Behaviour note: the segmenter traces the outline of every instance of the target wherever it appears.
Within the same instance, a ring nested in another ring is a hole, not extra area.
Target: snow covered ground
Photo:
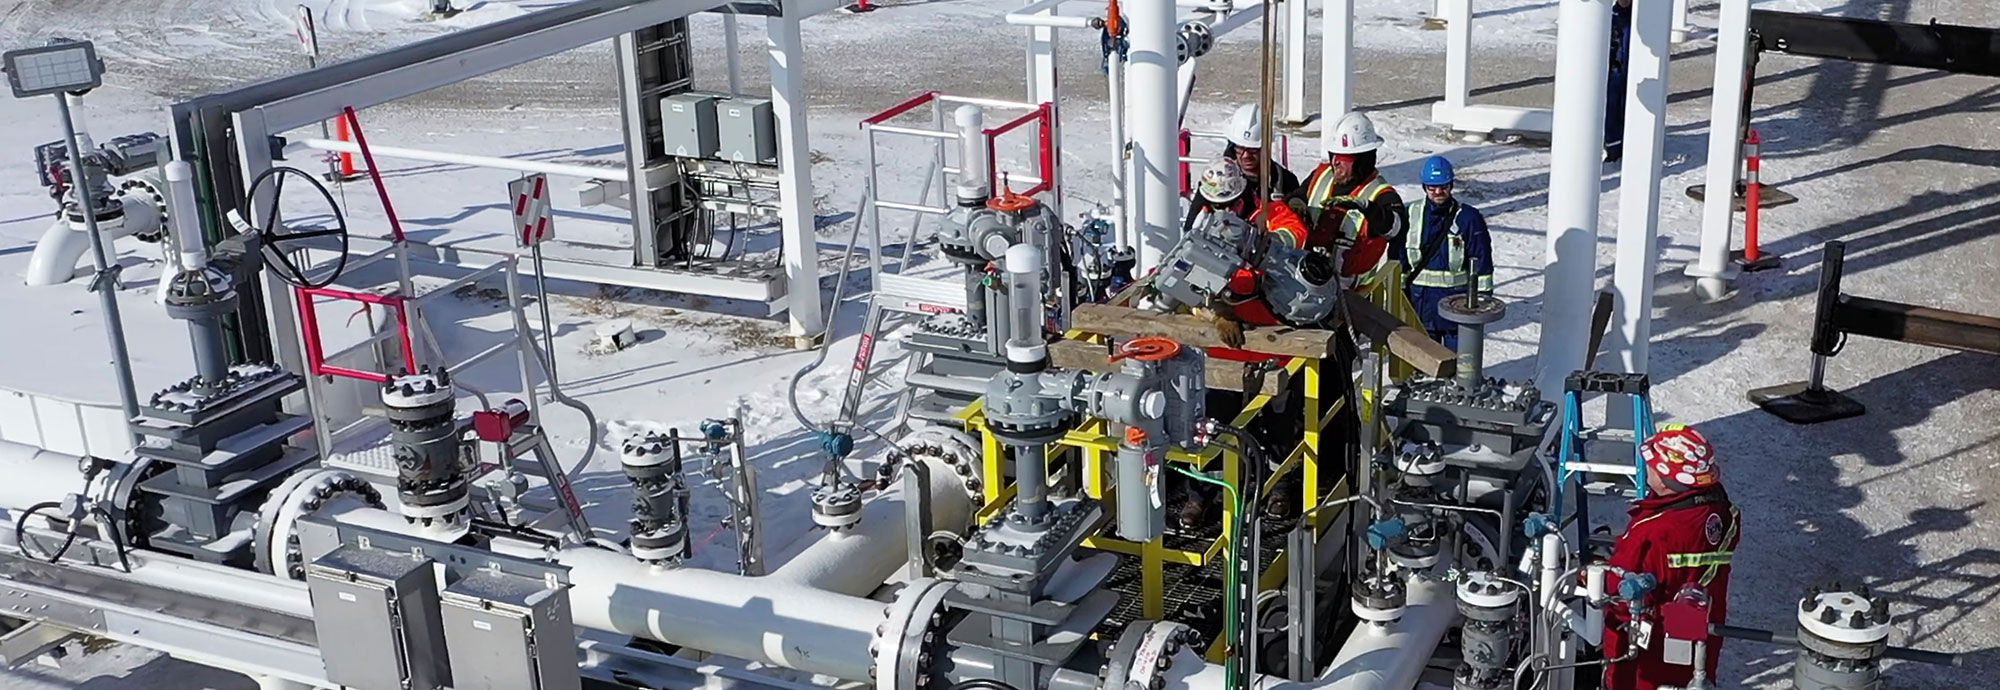
[[[1870,406],[1869,416],[1815,427],[1791,427],[1744,402],[1745,389],[1803,378],[1820,243],[1848,241],[1848,293],[2000,315],[2000,84],[1985,78],[1767,56],[1755,96],[1767,179],[1804,200],[1764,215],[1765,250],[1785,256],[1784,270],[1746,277],[1736,300],[1711,306],[1692,299],[1678,268],[1693,256],[1700,207],[1679,192],[1702,179],[1713,43],[1699,39],[1679,47],[1672,74],[1653,363],[1658,417],[1698,425],[1724,449],[1726,479],[1747,520],[1730,599],[1733,624],[1789,629],[1794,599],[1807,584],[1860,579],[1895,599],[1896,644],[1974,654],[1967,670],[1893,665],[1899,687],[2000,688],[2000,531],[1988,527],[2000,498],[2000,365],[1990,358],[1856,339],[1832,363],[1828,381]],[[804,547],[806,484],[817,471],[816,448],[784,404],[787,382],[813,355],[782,350],[780,323],[709,315],[703,301],[575,288],[552,300],[562,381],[602,419],[604,435],[644,422],[690,428],[703,417],[741,415],[760,466],[774,563]],[[1019,99],[1021,31],[997,19],[1011,3],[889,2],[875,14],[832,14],[806,22],[816,203],[827,242],[842,241],[861,186],[859,119],[921,90]],[[1427,120],[1442,80],[1442,34],[1419,29],[1429,3],[1359,0],[1356,96],[1391,139],[1384,156],[1390,181],[1410,184],[1422,156],[1446,152],[1460,165],[1462,195],[1486,210],[1495,233],[1501,295],[1514,301],[1487,357],[1504,376],[1531,375],[1537,338],[1548,157],[1538,146],[1464,146]],[[293,3],[270,0],[0,0],[0,48],[65,34],[96,39],[110,67],[106,87],[88,97],[90,122],[100,138],[161,127],[164,104],[231,84],[302,68],[288,21]],[[373,143],[571,162],[622,159],[608,49],[578,50],[362,113]],[[30,291],[15,280],[52,210],[27,164],[30,146],[59,137],[51,103],[0,101],[0,148],[11,156],[0,177],[0,362],[73,362],[88,373],[105,357],[94,297],[71,286]],[[1476,4],[1478,101],[1546,106],[1551,93],[1555,2],[1501,0]],[[404,221],[418,237],[453,243],[500,231],[507,217],[498,195],[510,173],[385,161],[385,174]],[[414,22],[421,0],[311,0],[330,60],[556,4],[553,0],[486,1],[448,22]],[[1109,153],[1094,38],[1064,39],[1062,59],[1069,215],[1107,197],[1102,169]],[[0,688],[242,688],[240,679],[123,648],[87,657],[60,672],[35,669],[0,675]],[[155,248],[121,241],[125,308],[144,391],[184,376],[189,366],[179,326],[148,306]],[[1254,95],[1254,28],[1225,39],[1204,63],[1188,120],[1201,128]],[[1991,26],[2000,18],[1984,0],[1774,0],[1760,8]],[[506,323],[492,292],[472,292],[444,303],[431,314],[446,349],[462,353],[497,339]],[[829,363],[802,381],[800,401],[815,421],[833,416],[862,305],[850,301],[839,314]],[[1731,643],[1724,658],[1724,688],[1788,688],[1790,653],[1754,643]],[[626,499],[606,445],[578,485],[598,526],[619,526]],[[558,200],[560,234],[570,238],[618,237],[624,217]],[[0,385],[78,385],[76,396],[111,399],[109,379],[49,375],[54,367],[7,367]],[[695,18],[700,88],[723,88],[721,20]],[[632,317],[645,340],[635,349],[603,357],[583,354],[595,323]],[[358,232],[387,233],[371,190],[361,185],[341,195]],[[1605,182],[1599,276],[1608,283],[1619,180],[1613,165]],[[741,27],[746,89],[763,88],[762,31],[754,18]],[[559,409],[548,420],[566,459],[578,455],[593,431]],[[729,567],[728,535],[697,533],[699,565]],[[926,155],[914,147],[886,164],[891,180],[916,180]],[[725,508],[713,491],[696,493],[697,524],[713,524]],[[744,242],[751,256],[774,251],[769,230],[750,230]],[[1714,2],[1694,1],[1694,23],[1713,26]],[[508,362],[474,373],[483,381],[507,381]],[[1292,147],[1295,169],[1312,159],[1309,138]],[[874,389],[868,406],[878,421],[889,390]],[[848,294],[866,288],[858,271]]]

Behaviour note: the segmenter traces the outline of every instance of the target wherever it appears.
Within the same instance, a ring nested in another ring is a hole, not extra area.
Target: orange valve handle
[[[1032,197],[1013,193],[1010,191],[990,199],[987,205],[989,209],[1005,212],[1013,212],[1031,208],[1037,201]]]
[[[1115,362],[1128,358],[1155,362],[1170,359],[1178,354],[1182,346],[1175,340],[1162,336],[1142,336],[1130,340],[1121,345],[1118,351],[1110,357],[1109,361]]]

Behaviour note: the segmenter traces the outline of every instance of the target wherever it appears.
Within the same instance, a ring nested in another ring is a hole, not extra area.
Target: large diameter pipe
[[[624,168],[552,163],[519,159],[432,151],[371,144],[368,151],[377,157],[450,164],[591,179],[630,182],[630,176]],[[322,139],[300,139],[294,144],[306,149],[347,153],[361,153],[359,145],[353,142]]]
[[[1316,680],[1307,682],[1286,681],[1259,685],[1259,690],[1411,690],[1416,687],[1440,641],[1457,620],[1454,592],[1448,584],[1426,577],[1413,577],[1408,583],[1406,609],[1400,619],[1386,625],[1358,624],[1326,671]],[[1166,690],[1226,690],[1224,667],[1210,663],[1191,675],[1179,676],[1170,670],[1167,676]]]
[[[766,578],[756,579],[709,570],[661,568],[636,561],[626,555],[594,548],[571,548],[557,554],[556,561],[571,568],[570,601],[576,625],[641,637],[712,653],[852,680],[865,680],[874,662],[868,648],[884,615],[885,603]]]
[[[1548,217],[1537,385],[1542,391],[1558,390],[1568,374],[1584,365],[1596,267],[1596,245],[1604,136],[1604,104],[1607,82],[1611,0],[1563,0],[1560,9]]]
[[[1623,136],[1624,146],[1613,284],[1617,296],[1612,343],[1621,372],[1647,373],[1655,274],[1660,253],[1657,244],[1664,147],[1671,13],[1675,0],[1636,0],[1632,20],[1633,49],[1630,54],[1628,107]]]
[[[783,582],[853,596],[868,596],[905,563],[908,551],[906,510],[908,497],[893,493],[869,502],[863,507],[860,521],[850,528],[829,532],[765,577],[751,582],[768,581]],[[953,468],[942,463],[924,460],[928,472],[932,529],[959,532],[969,523],[972,506],[963,482]]]
[[[1132,232],[1139,244],[1138,271],[1143,275],[1159,267],[1161,259],[1178,240],[1180,201],[1175,176],[1178,169],[1178,130],[1175,119],[1180,111],[1177,91],[1177,25],[1173,3],[1162,0],[1148,0],[1127,5],[1128,33],[1126,110],[1132,142],[1132,164],[1127,197],[1134,207]]]
[[[1747,104],[1744,100],[1751,0],[1723,0],[1720,7],[1705,176],[1704,199],[1697,260],[1685,269],[1684,274],[1695,279],[1696,296],[1705,301],[1720,301],[1732,295],[1731,285],[1738,271],[1728,260],[1734,214],[1733,202],[1741,143],[1737,125]]]

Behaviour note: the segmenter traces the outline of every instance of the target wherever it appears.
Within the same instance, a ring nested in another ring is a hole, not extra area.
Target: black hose
[[[117,526],[117,522],[107,510],[101,507],[93,507],[91,511],[102,518],[109,539],[112,543],[124,572],[130,573],[132,569],[128,554],[127,546],[122,533]]]
[[[948,686],[945,690],[1019,690],[1011,685],[991,678],[973,678],[956,682]]]
[[[33,515],[44,510],[61,509],[61,503],[53,501],[45,501],[27,508],[17,519],[14,529],[14,536],[17,547],[23,555],[34,560],[40,560],[56,564],[74,543],[77,535],[74,526],[68,530],[63,544],[50,555],[46,557],[36,555],[32,553],[25,535],[26,522]]]

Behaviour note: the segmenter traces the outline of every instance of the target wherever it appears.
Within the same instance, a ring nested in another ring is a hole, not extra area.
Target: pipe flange
[[[1164,685],[1164,671],[1172,665],[1175,656],[1189,644],[1194,632],[1189,626],[1179,623],[1163,621],[1140,621],[1126,627],[1114,644],[1106,663],[1100,670],[1101,686],[1102,690],[1160,690]]]
[[[375,510],[385,509],[379,491],[359,476],[341,470],[317,469],[295,473],[271,492],[258,510],[258,518],[253,524],[252,547],[255,567],[259,571],[294,580],[302,580],[305,576],[303,558],[295,528],[297,519],[338,498],[349,497],[359,499]]]
[[[1446,297],[1439,303],[1439,315],[1446,320],[1456,324],[1467,325],[1486,325],[1502,319],[1506,312],[1506,304],[1502,299],[1488,295],[1480,295],[1476,302],[1471,302],[1471,296],[1464,294],[1454,294]]]
[[[148,243],[158,243],[164,239],[170,226],[169,208],[163,192],[150,180],[143,178],[136,178],[123,181],[118,190],[118,198],[131,197],[154,206],[157,211],[159,220],[154,228],[132,228],[132,237]]]
[[[389,377],[383,386],[381,397],[383,404],[393,410],[417,410],[450,402],[453,396],[449,374],[441,370],[434,374],[427,368],[419,373],[403,372]]]
[[[1815,587],[1800,603],[1797,618],[1802,633],[1799,637],[1801,645],[1812,651],[1838,658],[1871,658],[1888,637],[1890,620],[1885,599],[1867,592],[1852,592],[1836,587],[1822,593]]]
[[[910,582],[885,611],[885,620],[877,629],[877,635],[870,648],[876,664],[871,668],[876,690],[920,690],[929,684],[927,667],[935,657],[930,645],[943,636],[939,632],[943,614],[943,600],[954,584],[931,578],[920,578]]]
[[[977,441],[964,432],[944,427],[933,426],[919,429],[905,436],[897,442],[898,451],[892,451],[892,456],[901,455],[899,462],[906,464],[915,460],[930,459],[941,463],[950,468],[959,479],[961,485],[974,506],[983,505],[983,488],[981,458]]]
[[[1180,64],[1186,64],[1190,59],[1199,58],[1207,54],[1213,47],[1215,40],[1213,31],[1208,25],[1198,22],[1188,22],[1181,25],[1177,33],[1177,57]]]
[[[837,530],[851,526],[859,522],[861,518],[862,501],[861,490],[857,486],[844,482],[816,489],[812,495],[812,520],[819,526]]]
[[[1461,613],[1474,620],[1506,620],[1510,618],[1521,593],[1517,587],[1503,581],[1494,573],[1482,571],[1468,574],[1458,585],[1457,592]]]

